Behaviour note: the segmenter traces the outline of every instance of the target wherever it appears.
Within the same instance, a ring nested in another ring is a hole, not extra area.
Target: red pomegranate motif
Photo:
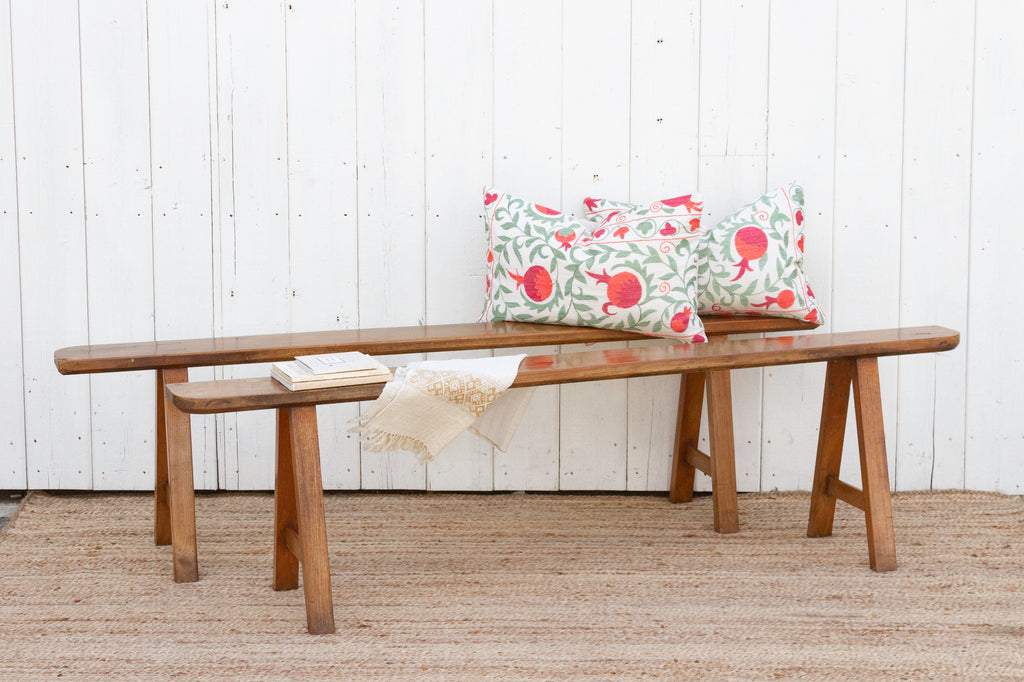
[[[812,309],[803,319],[805,320],[815,322],[818,320],[818,313],[817,309]]]
[[[624,225],[617,229],[613,232],[613,236],[618,237],[616,238],[624,239],[630,228]]]
[[[571,248],[574,239],[576,235],[573,228],[568,226],[555,233],[555,238],[559,243],[561,248],[567,251]]]
[[[694,218],[689,221],[690,228],[689,229],[690,232],[695,232],[699,230],[700,224],[700,218]]]
[[[523,275],[510,271],[509,275],[515,280],[517,289],[523,285],[526,296],[530,299],[536,302],[541,302],[547,299],[551,295],[553,288],[553,284],[550,273],[543,267],[539,265],[535,265],[527,269]]]
[[[613,276],[609,276],[606,269],[600,275],[592,272],[586,272],[589,276],[594,277],[598,283],[607,284],[607,292],[608,302],[602,306],[602,311],[607,315],[615,314],[608,308],[615,307],[622,309],[630,308],[638,303],[642,295],[642,289],[639,279],[633,274],[629,272],[621,272]]]
[[[670,326],[673,331],[677,333],[681,333],[687,329],[689,325],[692,313],[692,309],[687,305],[683,310],[683,311],[674,315],[671,319]]]
[[[767,309],[773,304],[778,305],[780,309],[788,309],[795,301],[795,295],[793,291],[786,289],[779,293],[777,297],[765,296],[764,303],[753,303],[752,305],[756,307],[765,307]]]
[[[746,226],[737,231],[734,237],[734,242],[737,253],[741,257],[741,261],[733,265],[739,268],[738,274],[731,281],[739,280],[746,273],[753,270],[748,261],[760,259],[767,252],[767,238],[763,230],[755,226]]]

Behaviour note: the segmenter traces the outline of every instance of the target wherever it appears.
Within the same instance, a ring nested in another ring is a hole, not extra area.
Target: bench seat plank
[[[681,344],[532,356],[525,359],[512,386],[521,387],[700,371],[704,372],[833,360],[843,358],[870,357],[943,351],[955,348],[959,341],[959,333],[942,327],[930,326],[898,329],[791,336],[689,345]],[[376,399],[385,384],[372,384],[297,391],[291,392],[269,377],[245,379],[169,384],[166,396],[180,411],[198,414],[253,410]]]
[[[53,358],[60,374],[73,374],[224,365],[290,360],[296,356],[353,350],[379,355],[637,340],[652,338],[638,333],[578,327],[514,322],[489,322],[351,330],[342,330],[197,339],[75,346],[57,350]],[[708,336],[750,333],[781,332],[815,328],[815,324],[796,319],[752,316],[709,316],[703,319]]]

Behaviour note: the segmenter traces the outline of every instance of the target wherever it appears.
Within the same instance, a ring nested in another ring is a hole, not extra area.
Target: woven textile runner
[[[372,452],[406,450],[414,453],[423,461],[429,460],[467,428],[504,451],[510,441],[533,392],[532,388],[507,390],[515,378],[525,353],[509,356],[416,362],[397,369],[393,380],[387,384],[379,397],[365,414],[358,418],[351,432],[359,434],[365,449]]]

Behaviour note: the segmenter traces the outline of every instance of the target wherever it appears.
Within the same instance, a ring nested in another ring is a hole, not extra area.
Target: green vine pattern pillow
[[[763,196],[720,221],[713,227],[702,232],[699,251],[698,310],[700,314],[753,314],[802,319],[820,324],[824,321],[823,313],[816,301],[803,269],[804,249],[804,195],[801,186],[793,183]],[[634,220],[646,215],[650,209],[644,206],[600,199],[587,199],[588,217],[593,223],[595,231],[608,222],[607,217],[613,214],[615,220]]]
[[[804,253],[804,192],[798,184],[791,183],[763,196],[721,220],[706,232],[703,242],[701,271],[699,277],[699,311],[711,314],[758,314],[802,319],[820,324],[824,322],[823,312],[818,305],[803,269]]]
[[[523,321],[635,331],[655,336],[673,337],[683,342],[705,342],[704,328],[696,312],[697,248],[693,233],[677,222],[645,220],[601,232],[587,222],[491,188],[484,191],[485,227],[488,233],[486,303],[482,319]]]

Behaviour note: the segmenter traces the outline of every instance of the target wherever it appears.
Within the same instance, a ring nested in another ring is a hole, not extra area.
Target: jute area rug
[[[740,496],[741,533],[724,537],[712,532],[710,498],[673,506],[664,497],[539,495],[330,494],[326,502],[337,634],[307,636],[301,591],[274,592],[270,589],[272,497],[266,494],[217,494],[198,497],[200,583],[173,584],[169,548],[152,545],[150,495],[31,495],[0,537],[0,679],[441,679],[665,678],[670,679],[1024,679],[1024,501],[1018,497],[959,492],[897,495],[894,501],[899,571],[880,575],[869,571],[862,515],[840,503],[833,538],[809,539],[804,536],[809,497],[803,494]]]

